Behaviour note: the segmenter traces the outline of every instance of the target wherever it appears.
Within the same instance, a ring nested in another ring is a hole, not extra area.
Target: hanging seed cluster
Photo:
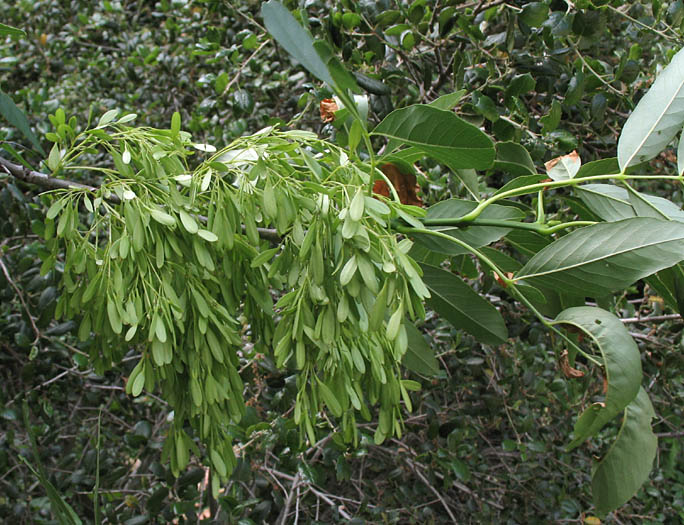
[[[318,416],[324,410],[347,442],[357,442],[357,415],[369,421],[375,406],[379,410],[376,443],[402,431],[400,401],[411,407],[407,389],[415,389],[416,383],[401,379],[400,363],[408,345],[405,321],[424,316],[423,301],[428,295],[418,266],[408,254],[412,242],[397,237],[390,228],[393,220],[415,221],[416,208],[371,196],[371,166],[349,160],[344,151],[306,132],[269,130],[238,140],[190,171],[187,161],[193,149],[210,150],[206,145],[192,145],[175,115],[170,131],[126,127],[113,116],[92,130],[55,137],[57,154],[51,154],[53,170],[65,172],[86,154],[107,152],[114,167],[103,170],[104,182],[95,193],[80,189],[57,191],[46,221],[47,252],[42,272],[60,266],[63,292],[57,307],[58,317],[80,319],[79,338],[90,343],[90,358],[101,373],[133,349],[140,357],[126,382],[126,391],[134,396],[158,388],[175,413],[164,451],[175,474],[185,467],[199,437],[213,470],[214,489],[229,475],[235,464],[229,427],[244,414],[243,384],[237,369],[246,342],[240,318],[248,320],[250,342],[275,360],[276,366],[297,370],[297,393],[294,419],[311,442],[315,442]],[[56,260],[64,244],[66,260]]]

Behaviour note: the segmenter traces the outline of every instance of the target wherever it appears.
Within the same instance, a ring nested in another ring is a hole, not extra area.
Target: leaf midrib
[[[684,78],[681,79],[678,87],[664,109],[660,114],[660,115],[645,135],[631,155],[627,160],[623,169],[629,167],[632,161],[638,154],[650,137],[651,137],[658,125],[668,113],[675,100],[679,95],[684,85]]]
[[[680,237],[663,241],[654,242],[649,244],[645,244],[633,249],[627,249],[612,253],[608,255],[585,261],[576,264],[563,267],[559,267],[551,270],[516,277],[516,281],[547,275],[561,271],[566,271],[570,270],[591,264],[630,252],[663,244],[676,241],[683,241],[684,237]]]

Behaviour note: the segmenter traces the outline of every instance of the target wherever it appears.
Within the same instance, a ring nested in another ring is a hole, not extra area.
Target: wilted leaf
[[[396,165],[392,164],[384,164],[380,169],[388,178],[397,192],[402,203],[417,206],[422,206],[422,200],[418,195],[419,187],[416,183],[416,176],[412,173],[402,173]],[[375,181],[373,191],[376,194],[390,197],[390,191],[387,184],[384,180],[380,179]]]

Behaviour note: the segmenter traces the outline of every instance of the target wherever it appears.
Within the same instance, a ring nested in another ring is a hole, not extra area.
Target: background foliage
[[[360,448],[349,452],[330,438],[303,450],[289,414],[295,391],[291,376],[278,371],[254,349],[246,348],[240,371],[247,387],[248,413],[240,424],[239,465],[214,511],[223,522],[273,522],[296,506],[302,520],[332,522],[349,515],[372,522],[499,522],[580,521],[591,511],[587,480],[592,453],[600,454],[601,439],[581,452],[564,453],[570,415],[576,413],[585,387],[562,379],[546,331],[505,295],[491,277],[481,276],[469,258],[460,258],[462,274],[479,282],[478,291],[497,301],[513,339],[501,346],[483,346],[431,314],[423,327],[442,364],[441,377],[423,383],[403,439],[374,446],[374,424],[365,425]],[[658,69],[682,44],[683,2],[602,2],[462,3],[419,1],[411,2],[290,2],[286,4],[315,35],[329,41],[351,70],[365,75],[362,81],[371,96],[371,119],[378,121],[393,109],[465,89],[457,111],[500,141],[521,142],[536,165],[576,149],[584,162],[615,155],[617,132]],[[136,123],[167,128],[175,110],[196,141],[219,145],[270,124],[298,119],[293,127],[313,130],[344,144],[344,133],[319,121],[317,103],[328,94],[269,39],[259,17],[260,2],[179,1],[145,2],[23,2],[0,2],[6,23],[25,29],[29,38],[7,38],[0,50],[1,86],[28,115],[39,136],[52,129],[48,118],[59,106],[82,122],[113,107],[139,114]],[[120,368],[99,376],[89,369],[74,323],[54,324],[57,274],[40,277],[41,245],[35,232],[46,211],[37,190],[0,175],[0,341],[3,382],[0,434],[0,517],[30,523],[49,522],[49,505],[43,488],[18,457],[44,463],[55,486],[86,522],[93,519],[92,490],[99,461],[102,514],[107,522],[196,521],[207,500],[202,465],[193,465],[177,480],[159,460],[169,409],[151,394],[133,400],[124,394],[121,378],[129,374],[136,357],[126,357]],[[634,286],[617,306],[622,317],[661,316],[628,326],[640,345],[649,392],[657,412],[655,431],[661,435],[653,477],[630,502],[608,519],[617,523],[674,522],[684,514],[684,472],[681,448],[683,381],[680,321],[650,287]],[[427,162],[417,177],[426,203],[468,195],[462,180]],[[19,402],[26,394],[41,458],[32,456]],[[25,141],[12,127],[0,129],[7,157]],[[681,189],[645,183],[643,189],[682,203]],[[507,175],[491,169],[479,191],[505,184]],[[674,156],[666,152],[652,161],[654,167],[672,167]],[[36,167],[44,157],[26,152],[23,156]],[[99,448],[95,437],[98,421],[102,428]]]

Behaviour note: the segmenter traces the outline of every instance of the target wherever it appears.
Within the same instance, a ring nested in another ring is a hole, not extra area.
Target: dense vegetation
[[[139,354],[106,331],[103,348],[119,357],[113,369],[93,358],[102,342],[83,333],[83,315],[62,319],[64,259],[73,245],[46,245],[45,218],[61,211],[34,185],[0,173],[0,355],[3,384],[0,435],[0,518],[46,524],[53,516],[45,487],[21,458],[40,468],[84,522],[134,523],[210,519],[228,523],[329,522],[352,518],[360,522],[593,522],[590,485],[591,463],[605,452],[619,428],[614,423],[579,450],[565,451],[574,416],[602,391],[602,374],[582,363],[584,378],[568,379],[558,358],[559,338],[505,289],[505,283],[468,255],[453,252],[443,267],[455,271],[499,310],[509,332],[506,344],[484,342],[482,334],[462,331],[430,309],[420,327],[440,365],[408,363],[405,378],[420,381],[422,390],[409,394],[414,411],[405,414],[403,435],[378,440],[378,415],[359,423],[356,447],[316,422],[315,437],[306,443],[293,411],[298,393],[297,364],[286,365],[256,336],[269,321],[254,314],[267,299],[251,292],[252,302],[234,324],[234,336],[243,344],[235,367],[244,383],[245,410],[239,424],[227,424],[237,462],[218,499],[212,499],[207,458],[192,457],[186,470],[162,460],[162,449],[174,422],[167,402],[151,389],[134,398],[126,394],[123,378],[134,377]],[[452,198],[489,197],[519,174],[544,180],[544,163],[576,150],[583,163],[613,157],[624,122],[655,76],[682,46],[683,3],[591,2],[416,2],[288,2],[287,6],[315,37],[325,40],[368,96],[370,128],[396,109],[438,100],[500,143],[513,145],[490,166],[474,172],[422,157],[415,171],[424,207]],[[1,129],[4,157],[50,173],[61,161],[46,152],[98,123],[108,109],[137,116],[126,123],[191,133],[193,142],[221,147],[268,126],[311,131],[345,149],[357,141],[343,119],[322,123],[317,107],[334,93],[294,61],[267,33],[258,2],[181,1],[141,2],[23,2],[0,2],[6,23],[24,29],[26,36],[7,36],[2,47],[0,87],[27,114],[41,144],[32,144],[14,124]],[[684,472],[681,448],[683,377],[678,276],[660,275],[597,298],[600,306],[619,315],[639,345],[645,388],[654,404],[658,453],[651,476],[633,499],[605,519],[616,523],[675,522],[684,516]],[[597,219],[597,209],[578,196],[550,188],[517,201],[524,214],[538,209],[544,194],[549,218]],[[507,272],[514,272],[541,247],[514,233],[480,250]],[[683,203],[680,184],[657,177],[637,182],[634,189]],[[108,167],[106,140],[93,134],[82,164]],[[652,174],[678,173],[674,151],[669,148],[649,162]],[[96,186],[104,179],[90,170],[69,169],[67,178]],[[541,312],[551,319],[574,299],[559,296],[557,305],[546,302]],[[293,140],[317,151],[319,139],[294,135]],[[181,160],[192,170],[206,157],[200,152]],[[338,184],[361,184],[353,177]]]

